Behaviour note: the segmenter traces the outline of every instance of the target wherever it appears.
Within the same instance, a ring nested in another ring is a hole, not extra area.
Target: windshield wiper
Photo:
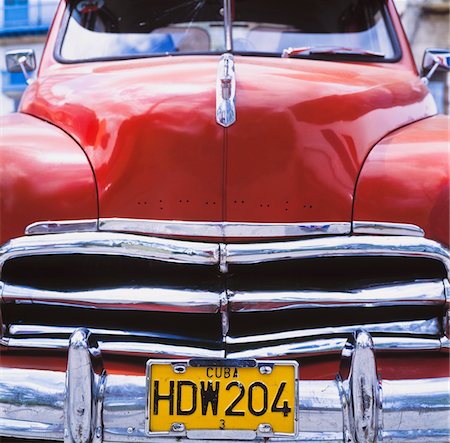
[[[298,55],[320,55],[331,56],[335,55],[339,57],[362,57],[360,56],[366,57],[385,58],[385,54],[378,52],[364,49],[333,46],[319,46],[317,47],[302,47],[294,48],[290,47],[283,50],[282,55],[283,58],[287,58]]]

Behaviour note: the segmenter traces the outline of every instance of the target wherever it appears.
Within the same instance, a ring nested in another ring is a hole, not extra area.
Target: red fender
[[[5,116],[0,119],[2,134],[0,141],[0,245],[11,238],[23,235],[26,226],[36,221],[53,220],[96,219],[98,215],[95,179],[88,161],[84,153],[76,142],[61,130],[50,124],[28,115],[16,113]]]
[[[376,221],[406,223],[414,224],[424,229],[426,237],[440,242],[448,247],[450,243],[450,205],[450,118],[446,116],[436,116],[412,124],[396,131],[378,143],[368,156],[358,181],[354,207],[354,221]]]

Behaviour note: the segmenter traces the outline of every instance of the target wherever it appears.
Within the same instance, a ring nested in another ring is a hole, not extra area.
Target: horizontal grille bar
[[[437,337],[442,335],[441,327],[438,319],[412,321],[354,325],[349,326],[331,327],[308,329],[266,334],[238,337],[226,337],[226,343],[231,344],[242,344],[289,340],[294,340],[324,336],[347,336],[356,330],[362,329],[373,334],[396,334],[432,336]]]
[[[294,358],[306,355],[313,356],[336,354],[340,353],[348,338],[326,338],[324,339],[310,340],[297,343],[280,344],[237,351],[231,351],[227,353],[227,358],[274,358],[287,357]],[[376,351],[439,351],[445,347],[440,338],[422,338],[408,337],[388,336],[378,337],[374,336],[373,340]]]
[[[187,358],[221,358],[225,357],[225,351],[184,346],[169,345],[157,343],[151,343],[135,341],[99,341],[99,346],[102,352],[106,354],[140,355],[151,357],[178,358],[184,357]],[[68,349],[69,339],[51,338],[22,338],[18,339],[8,337],[4,337],[0,340],[0,344],[7,346],[11,348],[24,349],[63,350]]]
[[[347,336],[356,330],[363,329],[371,333],[377,334],[397,334],[438,337],[442,335],[441,325],[437,318],[426,320],[355,325],[336,327],[328,327],[281,332],[277,333],[238,337],[225,337],[226,344],[242,344],[310,338],[315,337]],[[8,336],[12,338],[20,338],[26,336],[52,336],[71,335],[77,327],[65,327],[55,326],[13,324],[8,327]],[[138,338],[139,337],[151,339],[154,338],[172,338],[167,334],[160,334],[135,331],[112,330],[108,329],[90,328],[91,331],[98,336],[115,338],[119,337],[123,338],[130,337]]]
[[[201,346],[199,343],[205,344],[206,340],[194,337],[183,337],[179,335],[150,331],[122,330],[93,328],[88,329],[100,339],[115,341],[121,340],[126,341],[142,341],[147,340],[148,342],[156,340],[166,341],[173,343],[187,341],[194,345]],[[12,324],[7,327],[7,337],[16,338],[18,339],[23,338],[40,337],[49,339],[54,338],[68,337],[78,328],[75,326],[57,326],[39,325],[17,324]],[[215,340],[211,339],[209,344],[216,344]]]
[[[356,290],[339,292],[329,291],[297,291],[235,292],[230,295],[230,310],[234,312],[257,312],[314,307],[365,307],[411,305],[437,305],[445,303],[445,289],[442,279],[433,281],[405,283],[366,288]]]
[[[83,233],[56,234],[22,237],[10,241],[0,248],[0,270],[6,261],[13,258],[37,255],[60,255],[75,254],[116,255],[175,263],[213,265],[219,263],[219,245],[206,243],[172,240],[128,234],[121,234],[106,232],[85,232]]]
[[[129,287],[83,291],[72,291],[68,292],[44,290],[26,287],[4,284],[1,295],[5,303],[14,301],[47,304],[54,304],[81,307],[91,307],[103,309],[139,310],[188,313],[217,313],[220,309],[220,294],[212,292],[189,290],[180,290],[161,288]]]
[[[277,242],[258,244],[226,244],[226,263],[231,264],[251,264],[267,262],[319,257],[372,256],[418,257],[433,258],[442,262],[445,266],[448,274],[450,273],[450,252],[436,242],[418,237],[396,236],[389,237],[363,236],[349,236],[344,237],[329,237],[325,239],[321,238],[284,242]]]
[[[432,281],[418,281],[410,283],[377,286],[347,291],[252,291],[226,292],[229,299],[229,308],[231,312],[259,312],[317,307],[329,308],[340,307],[372,307],[408,305],[412,306],[437,305],[444,304],[446,299],[444,283],[441,279]],[[152,287],[128,287],[83,291],[60,291],[44,290],[7,284],[3,284],[3,289],[0,293],[4,302],[27,302],[45,304],[56,304],[83,307],[92,307],[104,309],[139,310],[175,312],[216,313],[220,311],[222,294],[216,292],[182,289],[178,290]]]
[[[250,264],[297,259],[354,256],[377,256],[416,257],[431,258],[442,262],[450,275],[450,252],[438,243],[424,238],[411,236],[371,236],[367,235],[318,238],[290,241],[263,243],[239,244],[223,244],[173,240],[137,235],[106,232],[85,232],[83,233],[53,234],[23,237],[11,240],[0,248],[0,270],[6,261],[13,258],[36,255],[89,254],[117,255],[176,263],[218,265],[222,273],[228,272],[228,265],[239,264]]]
[[[226,357],[231,358],[255,358],[298,357],[302,355],[318,355],[339,354],[348,338],[345,337],[334,337],[330,338],[321,338],[295,343],[279,344],[236,351],[230,351],[199,348],[186,346],[168,345],[135,341],[99,341],[99,346],[102,351],[107,354],[139,355],[161,357],[184,357],[191,358],[195,357],[216,358]],[[445,339],[434,338],[403,337],[386,335],[381,337],[374,336],[373,339],[376,350],[383,351],[438,351],[449,348],[445,346]],[[10,348],[25,349],[64,350],[68,349],[68,339],[54,338],[26,338],[4,337],[0,342]]]

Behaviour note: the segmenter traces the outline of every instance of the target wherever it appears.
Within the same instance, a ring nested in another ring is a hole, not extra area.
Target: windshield
[[[78,0],[68,3],[67,18],[59,56],[64,61],[73,61],[124,58],[171,54],[213,54],[225,52],[224,0]],[[329,57],[345,54],[347,58],[376,56],[388,61],[397,56],[387,21],[384,1],[374,0],[231,0],[232,34],[233,52],[242,54],[311,57]]]

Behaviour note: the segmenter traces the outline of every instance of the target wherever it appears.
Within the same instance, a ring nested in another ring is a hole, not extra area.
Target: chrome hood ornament
[[[227,53],[222,55],[219,63],[216,86],[216,122],[223,127],[230,127],[236,120],[235,96],[236,87],[234,59],[232,54]]]

